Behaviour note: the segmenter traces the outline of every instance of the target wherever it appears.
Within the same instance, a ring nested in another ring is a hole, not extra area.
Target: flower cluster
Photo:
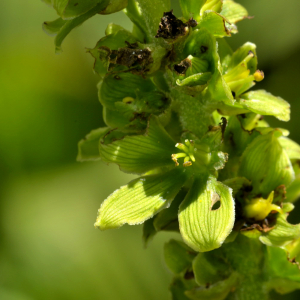
[[[234,52],[224,38],[237,32],[236,23],[248,17],[246,9],[232,0],[180,0],[182,17],[178,18],[174,15],[167,0],[148,1],[144,0],[112,1],[90,1],[76,0],[76,6],[70,1],[56,1],[53,5],[60,15],[59,19],[44,24],[45,31],[56,36],[56,48],[60,49],[61,43],[69,31],[96,13],[105,14],[123,9],[134,25],[132,33],[116,24],[109,24],[103,37],[89,53],[95,58],[94,70],[101,78],[99,85],[99,98],[104,110],[104,119],[107,127],[94,130],[79,143],[78,161],[101,159],[104,163],[116,163],[122,171],[140,176],[111,194],[101,205],[95,225],[102,230],[119,227],[127,223],[131,225],[144,223],[144,240],[146,244],[157,232],[165,230],[180,232],[183,242],[172,240],[165,246],[165,256],[167,264],[176,275],[171,288],[173,299],[224,299],[232,292],[243,293],[246,285],[257,290],[257,297],[265,299],[267,291],[273,288],[283,293],[290,291],[284,286],[287,281],[293,281],[293,288],[300,288],[300,273],[285,259],[287,251],[295,257],[299,254],[300,225],[288,224],[287,217],[300,193],[299,176],[300,146],[288,138],[288,131],[281,128],[270,128],[263,115],[270,115],[287,122],[290,117],[290,108],[287,102],[262,90],[247,91],[264,78],[264,73],[257,68],[256,45],[247,42]],[[252,266],[239,262],[241,250],[253,260]],[[252,282],[265,282],[265,288],[258,289]],[[263,263],[267,264],[265,270],[257,271],[256,267]],[[280,275],[279,264],[286,268],[287,272]]]

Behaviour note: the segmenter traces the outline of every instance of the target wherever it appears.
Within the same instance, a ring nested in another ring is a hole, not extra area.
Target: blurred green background
[[[102,110],[97,98],[96,84],[99,79],[92,72],[93,59],[85,51],[85,47],[93,47],[104,34],[105,27],[108,22],[114,22],[130,29],[130,23],[122,13],[106,16],[96,16],[72,32],[63,45],[64,52],[58,56],[54,54],[53,38],[46,35],[41,28],[42,22],[57,18],[54,11],[38,0],[9,0],[0,2],[0,36],[1,40],[0,55],[0,197],[0,299],[7,300],[80,300],[115,300],[168,299],[168,286],[171,276],[163,263],[162,254],[163,242],[169,238],[168,234],[159,234],[147,250],[143,248],[141,237],[141,226],[133,227],[125,226],[121,229],[101,233],[93,228],[97,210],[103,200],[115,189],[134,177],[119,172],[117,167],[106,165],[100,162],[92,163],[76,163],[77,142],[91,130],[103,125]],[[239,34],[228,40],[235,49],[247,40],[256,43],[258,47],[259,68],[265,71],[266,79],[256,87],[266,89],[290,102],[292,107],[291,121],[285,125],[269,117],[270,124],[290,129],[292,139],[300,143],[298,116],[300,112],[300,98],[298,90],[300,75],[300,0],[261,0],[257,1],[239,0],[255,18],[239,23]],[[272,299],[299,299],[300,293],[296,292],[281,298],[273,294]],[[290,215],[290,220],[295,223],[300,221],[299,208]],[[177,1],[173,1],[175,15],[179,10]]]

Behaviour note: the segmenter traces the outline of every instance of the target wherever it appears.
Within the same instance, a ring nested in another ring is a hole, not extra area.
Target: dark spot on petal
[[[206,52],[207,52],[208,48],[207,46],[202,45],[200,48],[200,50],[202,54]]]

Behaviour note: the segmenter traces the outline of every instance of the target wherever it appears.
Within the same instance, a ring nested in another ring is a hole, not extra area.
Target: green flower
[[[234,202],[232,196],[232,190],[216,180],[217,170],[223,168],[227,160],[227,155],[218,150],[222,137],[222,127],[215,128],[210,132],[199,142],[187,140],[183,143],[176,143],[163,128],[155,117],[151,117],[147,131],[145,135],[126,136],[122,139],[107,143],[104,138],[100,144],[100,155],[103,161],[117,163],[123,171],[138,174],[146,174],[141,177],[120,188],[105,200],[100,208],[95,226],[101,229],[116,228],[126,223],[132,225],[142,223],[171,205],[173,200],[182,188],[189,190],[186,196],[180,200],[179,213],[179,223],[180,231],[184,240],[189,246],[197,251],[208,251],[220,247],[232,229],[234,221]],[[219,209],[214,205],[220,204]]]

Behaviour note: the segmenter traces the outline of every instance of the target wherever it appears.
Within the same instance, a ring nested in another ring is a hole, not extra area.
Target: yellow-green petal
[[[149,122],[148,129],[144,135],[127,136],[122,139],[114,141],[108,145],[100,143],[100,155],[103,160],[110,163],[115,163],[119,165],[121,170],[131,173],[142,174],[159,167],[168,166],[173,166],[174,162],[172,161],[171,156],[175,149],[175,143],[161,125],[156,117],[152,116]]]
[[[144,176],[134,180],[117,190],[106,199],[102,204],[98,212],[98,216],[95,225],[102,230],[117,228],[125,224],[133,225],[140,224],[152,217],[161,210],[168,207],[185,182],[187,175],[179,169],[175,169],[166,173],[162,173],[157,175]]]
[[[212,178],[211,178],[205,183],[200,179],[196,178],[193,185],[185,199],[180,206],[179,213],[179,219],[180,231],[184,241],[193,249],[200,252],[210,251],[220,247],[231,231],[234,223],[234,200],[232,196],[232,190],[226,186]],[[218,202],[220,200],[220,207],[214,210],[214,204]]]
[[[276,97],[269,93],[263,90],[258,90],[256,91],[252,91],[247,93],[240,96],[240,100],[238,102],[242,107],[259,114],[264,115],[272,115],[280,120],[285,121],[290,121],[290,106],[288,102],[279,97]]]

